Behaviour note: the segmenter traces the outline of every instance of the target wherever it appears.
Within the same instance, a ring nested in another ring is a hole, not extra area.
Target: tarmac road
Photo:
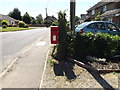
[[[2,33],[3,36],[2,37],[3,41],[2,39],[3,50],[2,55],[4,55],[3,58],[4,66],[6,66],[6,61],[8,64],[9,60],[10,59],[5,59],[9,57],[9,56],[13,57],[17,55],[14,54],[19,53],[17,56],[18,57],[13,65],[9,68],[7,72],[6,71],[3,75],[1,74],[0,73],[0,77],[2,75],[0,78],[0,88],[35,88],[35,90],[39,90],[38,89],[42,84],[42,82],[44,74],[47,58],[50,45],[50,29],[46,29],[46,28],[44,29],[36,29],[28,31],[12,32],[8,32]],[[10,61],[15,60],[11,58]],[[0,34],[1,35],[1,32]]]
[[[28,30],[22,31],[6,32],[1,32],[0,35],[1,39],[0,37],[0,42],[3,44],[0,44],[0,51],[3,51],[1,52],[0,53],[0,64],[1,62],[0,66],[0,69],[2,69],[2,72],[17,56],[22,52],[23,52],[31,45],[36,41],[41,38],[47,33],[49,32],[49,29],[45,28],[37,28],[39,29]]]

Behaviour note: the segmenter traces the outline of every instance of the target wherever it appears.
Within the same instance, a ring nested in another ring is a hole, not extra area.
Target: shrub
[[[28,25],[26,23],[23,28],[28,28]]]
[[[2,28],[7,28],[7,26],[6,25],[2,25]]]
[[[13,27],[17,27],[16,23],[15,25],[14,23]]]
[[[24,27],[25,25],[25,23],[23,22],[19,22],[18,25],[20,27]]]
[[[13,27],[13,25],[9,24],[8,27]]]
[[[99,32],[95,34],[88,32],[89,33],[85,33],[81,35],[79,34],[73,34],[67,35],[67,44],[68,48],[67,48],[69,52],[68,51],[68,56],[73,57],[79,59],[83,57],[85,57],[89,55],[91,56],[95,56],[101,58],[110,58],[116,55],[120,55],[120,36],[116,35],[117,36],[108,35],[110,34],[101,33]]]
[[[8,22],[6,20],[2,20],[2,25],[4,25],[8,26]]]
[[[59,25],[57,19],[56,21],[52,22],[52,26],[58,26]]]

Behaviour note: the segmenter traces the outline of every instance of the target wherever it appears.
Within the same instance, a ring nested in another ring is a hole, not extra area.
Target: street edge
[[[8,72],[13,65],[17,60],[19,57],[16,57],[12,63],[0,74],[0,78],[7,72]]]
[[[43,72],[42,74],[41,81],[39,85],[38,89],[41,89],[43,84],[43,81],[45,73],[47,62],[50,50],[50,48],[47,52],[46,58],[44,64],[45,62]],[[49,49],[50,47],[52,45],[49,45]]]
[[[7,73],[17,60],[19,57],[20,56],[16,57],[13,61],[14,62],[12,62],[7,66],[5,70],[3,70],[0,74],[0,78]],[[36,43],[40,41],[41,38],[40,38],[37,40],[31,45],[26,49],[19,54],[24,53],[25,53],[33,47]]]

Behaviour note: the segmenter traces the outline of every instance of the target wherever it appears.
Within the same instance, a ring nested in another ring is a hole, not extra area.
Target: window
[[[103,8],[103,12],[105,12],[107,10],[107,6],[105,5]]]
[[[94,24],[90,24],[87,28],[91,29],[104,30],[105,30],[105,26],[104,23],[92,23]]]
[[[116,28],[118,27],[113,24],[109,23],[106,24],[107,30],[116,31],[120,29]]]
[[[84,22],[86,23],[83,23],[79,25],[78,24],[78,28],[84,28],[88,23],[89,22]]]
[[[106,29],[104,23],[96,23],[96,26],[98,30],[105,30]]]
[[[95,13],[95,10],[92,10],[92,15],[96,14]]]
[[[92,29],[96,29],[96,24],[94,23],[92,24],[91,24],[86,28]]]
[[[111,22],[112,22],[112,18],[108,18],[108,21]]]

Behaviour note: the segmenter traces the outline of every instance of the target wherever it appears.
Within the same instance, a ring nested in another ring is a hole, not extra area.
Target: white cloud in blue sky
[[[0,5],[0,13],[3,14],[7,14],[15,8],[18,8],[21,12],[22,16],[25,12],[27,12],[32,16],[36,17],[38,14],[42,14],[43,16],[44,18],[45,16],[45,8],[48,8],[48,15],[53,15],[57,17],[57,14],[61,9],[62,11],[67,9],[68,10],[67,15],[68,13],[68,18],[69,16],[70,0],[1,0]],[[76,0],[76,15],[79,16],[81,15],[79,14],[86,13],[86,9],[87,10],[92,6],[96,4],[98,2],[102,0],[100,0]]]

